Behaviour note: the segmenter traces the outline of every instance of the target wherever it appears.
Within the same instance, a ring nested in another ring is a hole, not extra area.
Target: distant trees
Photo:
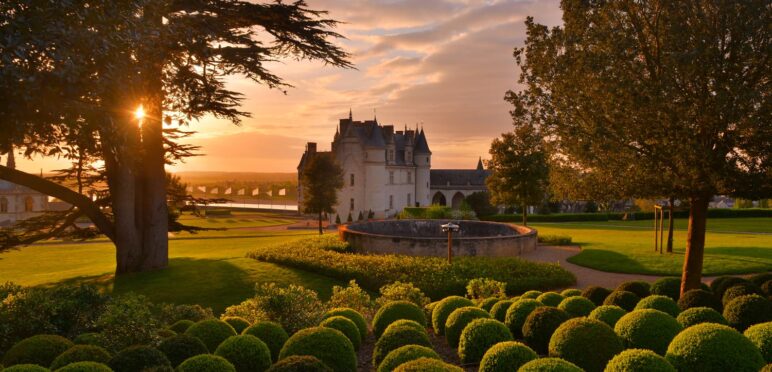
[[[497,213],[497,209],[495,206],[491,204],[490,199],[490,193],[486,191],[479,191],[471,194],[465,198],[465,201],[474,212],[476,216],[481,217],[492,215]]]
[[[337,196],[337,191],[343,187],[344,183],[343,177],[344,175],[343,170],[331,154],[317,154],[311,157],[304,170],[301,177],[301,182],[303,194],[302,207],[304,212],[318,214],[319,234],[323,234],[322,219],[322,213],[335,213],[334,206],[338,203]],[[349,212],[348,222],[351,222],[352,216]],[[361,212],[358,219],[362,219]]]

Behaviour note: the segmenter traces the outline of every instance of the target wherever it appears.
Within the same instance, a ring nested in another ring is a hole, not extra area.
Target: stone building
[[[45,211],[49,209],[48,200],[48,196],[23,186],[6,181],[0,180],[0,227],[9,226],[21,220],[40,215]],[[15,167],[13,152],[9,151],[7,162],[7,167],[11,168]]]

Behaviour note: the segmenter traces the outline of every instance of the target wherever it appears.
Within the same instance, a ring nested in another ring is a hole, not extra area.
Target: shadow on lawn
[[[594,268],[604,271],[611,272],[625,273],[636,272],[644,272],[648,270],[637,261],[626,255],[612,251],[599,249],[586,249],[586,246],[582,246],[582,250],[577,254],[567,258],[568,262],[587,267]]]

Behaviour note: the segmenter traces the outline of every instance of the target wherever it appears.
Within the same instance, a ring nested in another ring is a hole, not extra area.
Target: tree
[[[504,133],[501,138],[494,139],[490,149],[491,160],[489,160],[487,167],[491,172],[490,176],[485,180],[490,193],[491,202],[495,204],[518,205],[523,207],[523,224],[527,226],[527,206],[541,203],[544,199],[548,185],[549,170],[541,136],[535,130],[533,126],[524,124],[516,127],[514,132]]]
[[[769,21],[772,11],[767,1],[758,0],[733,2],[715,0],[590,2],[581,0],[564,0],[562,4],[564,25],[550,29],[527,18],[527,39],[524,47],[515,49],[514,55],[521,72],[519,79],[524,89],[507,94],[514,107],[515,122],[534,124],[544,133],[553,157],[567,159],[584,171],[615,178],[629,197],[672,196],[689,200],[690,214],[681,292],[700,287],[708,203],[714,194],[747,195],[752,198],[770,194],[772,187],[772,130],[770,114],[770,34]]]
[[[475,192],[466,197],[465,201],[471,208],[478,217],[490,216],[497,213],[497,208],[490,203],[490,193],[486,191],[481,192]]]
[[[305,2],[260,4],[230,0],[194,1],[167,0],[63,1],[22,0],[0,3],[0,91],[9,92],[0,98],[0,149],[21,148],[25,155],[64,156],[82,166],[103,162],[104,166],[94,171],[106,186],[96,202],[85,195],[83,188],[73,189],[72,185],[0,166],[0,178],[46,193],[74,206],[68,212],[47,215],[50,229],[43,233],[16,230],[0,235],[0,250],[59,235],[75,227],[74,221],[85,214],[116,246],[116,274],[167,267],[169,220],[167,206],[165,166],[191,155],[195,148],[177,143],[187,133],[171,125],[185,126],[207,114],[237,122],[250,114],[239,110],[242,94],[226,89],[225,78],[237,74],[272,88],[289,88],[281,78],[270,71],[264,63],[283,57],[318,60],[334,66],[351,67],[347,54],[329,40],[341,36],[331,30],[338,22],[325,18],[325,13],[307,8]],[[135,108],[142,107],[147,115],[135,118]]]
[[[343,170],[331,154],[317,154],[313,155],[303,171],[301,178],[301,183],[303,192],[303,196],[302,206],[305,213],[313,213],[318,214],[318,221],[319,235],[323,234],[322,221],[322,213],[335,213],[334,206],[338,203],[337,196],[337,191],[343,187],[344,183],[343,177],[344,175]],[[348,222],[351,222],[351,216],[349,213]],[[358,218],[362,219],[361,212]]]

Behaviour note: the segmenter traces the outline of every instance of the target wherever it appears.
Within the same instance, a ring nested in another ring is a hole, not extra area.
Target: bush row
[[[628,219],[639,220],[650,220],[654,218],[654,212],[631,212],[627,213],[617,212],[612,213],[562,213],[542,215],[536,214],[528,216],[528,222],[571,222],[594,221],[601,221],[622,220],[626,214]],[[772,217],[772,209],[708,209],[708,218],[742,218],[765,217]],[[522,215],[518,214],[498,214],[500,215],[487,216],[480,218],[484,220],[500,222],[513,222],[517,223],[522,221]],[[675,211],[673,215],[677,218],[688,218],[690,212],[686,211]]]

